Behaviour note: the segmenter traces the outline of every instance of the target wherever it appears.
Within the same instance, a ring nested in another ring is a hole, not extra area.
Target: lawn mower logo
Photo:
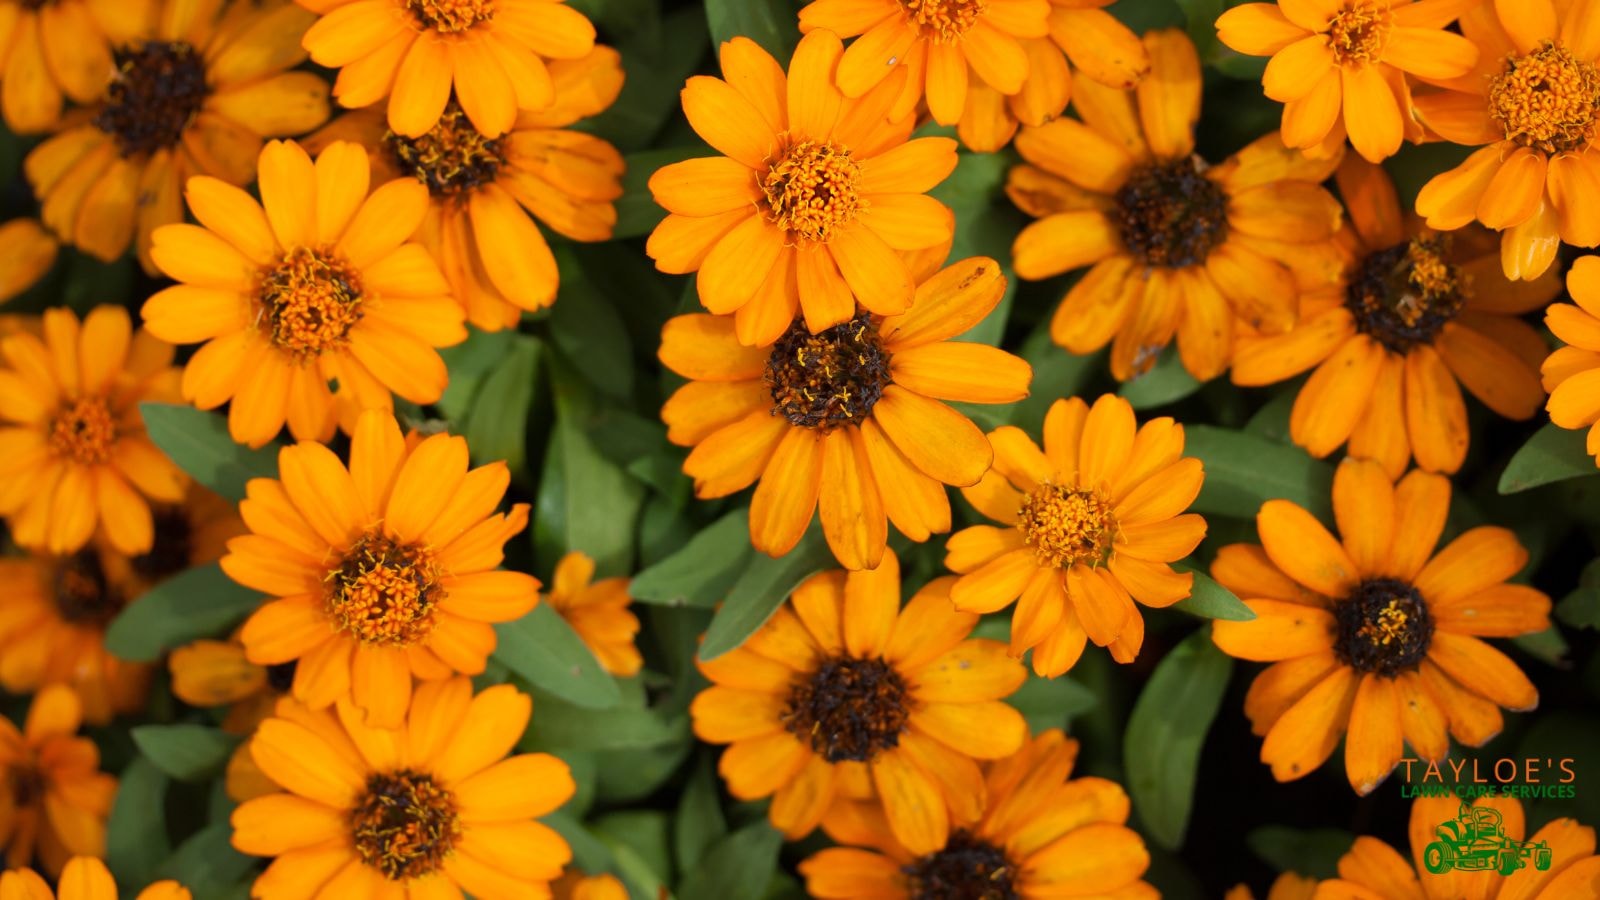
[[[1539,871],[1549,870],[1552,862],[1552,852],[1547,842],[1516,841],[1506,836],[1502,828],[1503,818],[1500,811],[1488,806],[1469,806],[1463,802],[1456,818],[1439,824],[1435,830],[1438,839],[1429,843],[1424,850],[1424,864],[1429,873],[1440,874],[1456,869],[1467,871],[1493,870],[1507,876],[1531,863]]]

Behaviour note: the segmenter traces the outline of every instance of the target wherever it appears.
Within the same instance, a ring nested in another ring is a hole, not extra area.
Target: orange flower
[[[1001,404],[1025,397],[1032,373],[1025,361],[991,346],[947,340],[973,327],[1000,302],[1006,281],[994,260],[973,257],[937,271],[938,255],[915,260],[916,302],[906,314],[882,318],[866,313],[815,334],[798,318],[769,351],[740,345],[733,318],[698,314],[679,316],[664,325],[659,357],[670,370],[691,379],[662,406],[670,441],[694,448],[683,464],[701,498],[723,497],[759,481],[750,507],[751,544],[768,555],[784,555],[797,544],[819,507],[828,546],[846,569],[872,568],[884,554],[888,522],[917,542],[950,529],[950,509],[943,485],[973,486],[989,468],[994,454],[982,432],[966,417],[940,400]]]
[[[44,871],[57,875],[74,855],[104,856],[107,820],[117,788],[117,778],[101,772],[98,747],[87,738],[76,736],[81,722],[81,707],[75,693],[63,686],[44,687],[34,698],[21,732],[6,717],[0,717],[0,846],[5,846],[7,866],[23,867],[37,858]]]
[[[69,860],[62,871],[58,891],[53,893],[47,883],[31,869],[16,869],[0,874],[0,896],[22,900],[117,900],[118,892],[115,880],[103,862],[93,857],[81,856]],[[191,891],[170,879],[152,883],[137,894],[136,900],[191,900]]]
[[[109,2],[128,2],[124,0],[58,0],[49,4],[23,0],[0,0],[0,107],[6,126],[16,133],[44,132],[58,122],[62,111],[64,95],[77,103],[88,104],[96,100],[104,89],[106,73],[115,67],[108,39],[98,23],[96,13]]]
[[[546,60],[581,58],[594,47],[595,31],[591,21],[561,0],[299,0],[301,5],[323,15],[305,34],[304,45],[316,63],[339,70],[333,94],[345,108],[367,107],[389,96],[387,119],[392,130],[407,137],[421,137],[434,127],[453,95],[478,131],[488,138],[497,138],[512,128],[519,110],[541,111],[556,101],[556,89]]]
[[[608,874],[588,876],[576,869],[569,869],[564,875],[550,886],[555,900],[628,900],[629,895],[625,886],[615,876]]]
[[[178,370],[170,366],[174,350],[142,329],[134,334],[127,312],[118,306],[100,306],[81,322],[70,309],[50,309],[43,316],[44,340],[24,331],[0,339],[4,360],[0,370],[0,456],[0,514],[8,515],[13,539],[23,547],[65,555],[83,548],[99,527],[113,548],[132,556],[152,549],[155,525],[148,501],[179,502],[189,481],[146,436],[139,403],[176,401]]]
[[[605,671],[617,676],[628,677],[638,674],[643,659],[635,645],[635,637],[640,629],[639,619],[630,610],[629,579],[617,577],[594,582],[595,560],[580,552],[569,552],[557,564],[548,598],[550,605],[565,619],[600,662]]]
[[[198,640],[173,651],[168,660],[173,694],[189,705],[203,708],[228,707],[220,726],[225,732],[246,737],[233,750],[226,769],[225,786],[228,796],[236,802],[241,802],[279,789],[258,770],[250,753],[251,739],[259,723],[271,715],[278,701],[290,692],[296,668],[293,662],[271,666],[262,666],[249,661],[244,647],[236,635],[226,641]]]
[[[1325,457],[1348,442],[1350,455],[1379,460],[1391,478],[1399,478],[1412,458],[1427,471],[1453,473],[1461,466],[1468,448],[1469,428],[1461,385],[1500,416],[1521,420],[1533,417],[1543,398],[1536,370],[1546,351],[1543,338],[1517,315],[1546,304],[1561,288],[1553,272],[1530,282],[1510,282],[1502,275],[1497,255],[1482,229],[1439,235],[1403,218],[1393,184],[1380,167],[1352,155],[1343,162],[1337,177],[1353,226],[1342,230],[1337,239],[1346,260],[1339,282],[1302,293],[1299,327],[1284,335],[1260,335],[1242,327],[1231,376],[1235,384],[1253,386],[1275,383],[1316,368],[1297,396],[1290,422],[1291,438],[1315,457]]]
[[[248,619],[240,635],[250,661],[266,667],[297,661],[292,695],[319,710],[348,695],[375,727],[392,727],[404,720],[414,677],[434,681],[457,673],[480,674],[497,641],[491,623],[516,619],[537,605],[539,582],[527,574],[498,570],[504,542],[527,526],[528,505],[516,504],[508,515],[494,513],[509,483],[509,471],[501,461],[468,471],[468,448],[463,438],[438,433],[409,447],[392,415],[377,410],[363,413],[353,435],[348,469],[323,445],[306,441],[279,451],[280,480],[252,479],[239,511],[253,533],[230,540],[221,568],[239,583],[274,597]]]
[[[1302,876],[1292,872],[1284,872],[1277,877],[1270,888],[1266,900],[1311,900],[1315,897],[1319,882],[1315,879]],[[1230,889],[1223,900],[1253,900],[1254,896],[1247,885],[1241,883]]]
[[[1302,778],[1323,764],[1345,734],[1345,768],[1351,785],[1360,795],[1372,792],[1400,762],[1403,741],[1421,760],[1441,761],[1449,751],[1449,736],[1477,747],[1501,731],[1500,707],[1526,711],[1538,705],[1538,691],[1512,660],[1479,637],[1513,637],[1549,628],[1550,598],[1529,586],[1505,583],[1527,563],[1527,553],[1509,529],[1487,526],[1470,529],[1434,554],[1449,509],[1450,483],[1444,477],[1414,470],[1395,486],[1376,462],[1350,458],[1340,464],[1333,486],[1333,504],[1342,542],[1304,509],[1286,500],[1268,500],[1256,517],[1262,545],[1235,544],[1222,548],[1212,565],[1212,577],[1243,599],[1257,617],[1249,622],[1214,621],[1214,643],[1231,657],[1275,663],[1256,678],[1244,703],[1256,734],[1265,736],[1261,757],[1279,782]]]
[[[229,431],[235,440],[258,448],[274,438],[287,422],[296,439],[328,440],[338,426],[350,431],[361,409],[392,409],[392,393],[416,403],[430,403],[441,396],[449,375],[436,349],[465,340],[462,309],[449,297],[449,286],[429,252],[409,239],[427,215],[428,189],[410,179],[391,181],[370,192],[367,152],[359,146],[336,142],[321,153],[316,163],[294,142],[271,142],[260,155],[261,202],[219,179],[198,176],[187,183],[186,200],[201,225],[168,225],[158,230],[152,255],[163,271],[180,283],[148,298],[140,312],[152,333],[178,344],[204,342],[183,373],[183,397],[205,410],[230,402]]]
[[[1419,140],[1422,135],[1412,118],[1412,99],[1405,72],[1428,80],[1447,80],[1467,74],[1479,60],[1479,48],[1460,35],[1445,30],[1473,0],[1399,0],[1280,0],[1274,3],[1248,3],[1228,9],[1216,22],[1219,40],[1239,53],[1272,57],[1262,78],[1266,96],[1283,103],[1282,132],[1285,145],[1306,150],[1343,144],[1346,133],[1355,149],[1369,161],[1379,162],[1395,153],[1407,135]]]
[[[1576,304],[1555,303],[1546,310],[1545,324],[1565,345],[1550,353],[1541,366],[1543,386],[1550,396],[1545,406],[1552,420],[1559,427],[1570,429],[1588,429],[1587,452],[1600,461],[1600,391],[1600,257],[1587,256],[1577,259],[1566,276],[1568,291]]]
[[[722,46],[721,61],[725,79],[693,76],[682,93],[684,111],[695,131],[723,156],[691,160],[663,167],[648,182],[656,202],[671,212],[648,238],[647,251],[661,271],[676,274],[696,273],[700,301],[712,314],[736,313],[736,333],[741,344],[765,346],[780,338],[799,311],[813,334],[852,319],[858,303],[876,315],[898,315],[909,309],[916,289],[910,268],[898,251],[924,250],[949,242],[955,225],[951,210],[923,194],[949,176],[956,163],[956,143],[946,138],[909,139],[915,122],[909,116],[895,122],[886,118],[901,81],[891,77],[855,101],[844,98],[832,80],[844,48],[832,32],[814,30],[799,42],[786,77],[775,60],[750,39],[738,37]]]
[[[4,303],[34,286],[54,265],[59,249],[57,239],[45,230],[37,220],[22,218],[9,221],[0,226],[0,303]]]

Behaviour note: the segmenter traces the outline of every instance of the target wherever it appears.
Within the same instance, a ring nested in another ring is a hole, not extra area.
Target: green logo
[[[1429,873],[1440,874],[1456,869],[1467,871],[1495,870],[1506,877],[1531,863],[1539,871],[1549,870],[1552,862],[1552,852],[1547,842],[1516,841],[1506,836],[1502,828],[1503,817],[1500,811],[1488,806],[1472,806],[1462,803],[1455,819],[1446,821],[1435,827],[1437,838],[1424,848],[1423,861]]]

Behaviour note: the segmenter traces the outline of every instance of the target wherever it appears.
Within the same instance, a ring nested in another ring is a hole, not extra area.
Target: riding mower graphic
[[[1547,871],[1552,863],[1552,851],[1545,840],[1537,843],[1512,840],[1502,830],[1503,817],[1500,811],[1488,806],[1472,806],[1462,803],[1456,818],[1439,824],[1435,830],[1438,838],[1424,848],[1423,863],[1430,873],[1441,874],[1454,869],[1469,871],[1495,870],[1506,876],[1527,865],[1530,857],[1536,870]]]

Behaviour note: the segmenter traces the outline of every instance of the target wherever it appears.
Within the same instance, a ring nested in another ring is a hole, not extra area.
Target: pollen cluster
[[[1016,872],[1003,850],[962,829],[951,832],[943,849],[915,860],[901,868],[909,881],[911,900],[1015,900],[1019,897],[1015,887]]]
[[[493,18],[495,10],[495,0],[405,0],[405,6],[412,14],[420,25],[443,34],[457,34]]]
[[[446,594],[440,584],[442,572],[425,548],[400,544],[379,533],[369,533],[358,540],[328,574],[325,611],[336,628],[349,633],[365,644],[398,647],[410,646],[430,634],[435,624],[434,610]]]
[[[868,417],[890,381],[889,354],[883,347],[869,315],[863,313],[849,321],[814,334],[798,318],[770,350],[765,376],[773,401],[773,414],[785,417],[794,425],[827,431],[844,424],[858,424]]]
[[[1426,655],[1434,628],[1427,606],[1419,592],[1409,584],[1388,577],[1362,581],[1350,596],[1336,603],[1334,609],[1337,632],[1333,649],[1341,661],[1360,672],[1378,674],[1391,677],[1401,672],[1415,669]]]
[[[1077,564],[1098,565],[1105,561],[1115,538],[1117,527],[1112,502],[1100,491],[1046,483],[1024,497],[1018,515],[1018,525],[1027,544],[1033,548],[1040,564],[1065,569]]]
[[[477,131],[456,101],[452,99],[434,127],[420,137],[407,138],[388,131],[385,136],[385,143],[403,174],[417,178],[436,197],[450,197],[470,192],[494,181],[506,159],[501,140],[487,138]]]
[[[275,346],[306,361],[344,342],[349,331],[363,317],[360,280],[355,271],[329,248],[295,247],[279,263],[263,273],[258,291],[264,323]]]
[[[1202,161],[1196,156],[1183,159],[1149,164],[1135,170],[1115,195],[1116,211],[1113,217],[1128,251],[1147,266],[1178,268],[1201,264],[1227,237],[1227,197],[1219,185],[1204,174]]]
[[[462,831],[454,796],[428,774],[408,769],[372,774],[368,779],[365,792],[349,813],[350,831],[355,852],[361,861],[393,881],[405,881],[427,875],[438,870],[453,851]]]
[[[780,139],[780,149],[768,162],[768,169],[759,178],[768,220],[785,230],[791,242],[802,246],[829,241],[835,232],[850,225],[865,205],[857,193],[862,170],[849,149],[832,142],[807,140],[794,141],[784,134]]]
[[[882,659],[841,656],[824,660],[810,677],[796,683],[781,718],[786,728],[830,763],[871,760],[878,752],[895,748],[909,718],[907,686],[898,673]]]
[[[134,157],[177,145],[209,94],[203,59],[195,47],[185,42],[152,41],[135,48],[116,51],[116,68],[109,85],[106,104],[94,119],[94,124],[115,139],[122,157]]]
[[[923,38],[940,43],[953,43],[959,40],[986,11],[987,3],[983,0],[899,0],[909,21],[920,33]]]
[[[1330,20],[1327,36],[1328,45],[1337,63],[1343,66],[1360,66],[1379,61],[1388,41],[1392,20],[1388,0],[1349,0]]]
[[[116,423],[105,398],[100,396],[84,396],[63,406],[51,422],[47,440],[48,449],[52,455],[84,465],[104,464],[109,461],[111,451],[116,441]]]
[[[1393,352],[1403,353],[1418,345],[1431,344],[1440,329],[1460,312],[1465,299],[1463,278],[1458,267],[1446,261],[1449,250],[1448,237],[1425,235],[1371,254],[1365,258],[1347,285],[1346,304],[1354,316],[1357,328]]]
[[[1565,48],[1547,41],[1540,49],[1525,55],[1507,57],[1504,72],[1491,82],[1488,95],[1490,115],[1503,128],[1506,140],[1551,154],[1579,150],[1588,146],[1594,136],[1596,119],[1600,112],[1600,70],[1592,63],[1579,59]]]

